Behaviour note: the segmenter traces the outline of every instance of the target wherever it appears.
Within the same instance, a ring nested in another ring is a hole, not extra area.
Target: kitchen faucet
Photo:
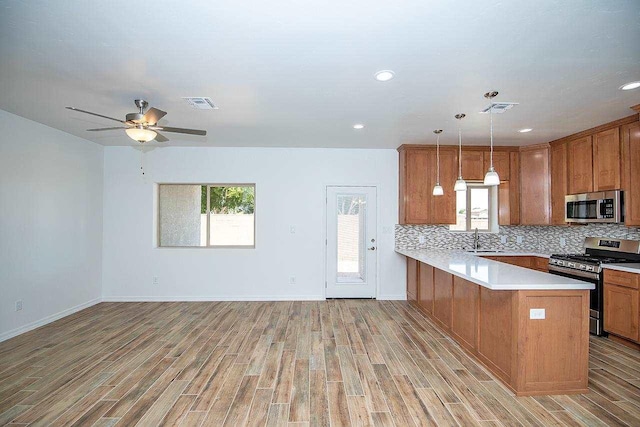
[[[476,252],[478,250],[480,246],[479,243],[479,234],[477,226],[475,229],[473,241],[473,248]]]

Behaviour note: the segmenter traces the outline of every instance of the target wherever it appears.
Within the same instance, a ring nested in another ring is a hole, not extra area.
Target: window
[[[473,231],[477,228],[480,231],[497,231],[497,207],[493,205],[496,200],[496,187],[486,186],[479,184],[467,183],[467,191],[456,192],[456,224],[450,226],[450,230],[455,231]]]
[[[158,246],[165,247],[255,247],[255,184],[160,184],[158,200]]]

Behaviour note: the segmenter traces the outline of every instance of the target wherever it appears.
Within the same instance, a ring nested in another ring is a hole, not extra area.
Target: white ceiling
[[[456,144],[456,113],[465,112],[463,143],[488,144],[489,117],[476,113],[487,103],[482,94],[491,89],[501,91],[497,101],[515,101],[521,104],[495,119],[497,145],[522,145],[544,142],[634,113],[628,107],[640,103],[640,89],[623,93],[618,86],[640,78],[640,1],[514,0],[447,1],[407,0],[242,1],[234,0],[198,1],[34,1],[0,0],[0,108],[104,145],[129,145],[133,142],[120,131],[93,133],[84,130],[116,123],[63,109],[68,105],[119,118],[136,110],[132,100],[141,97],[168,113],[161,125],[207,129],[207,138],[166,134],[173,146],[396,147],[403,143],[434,143],[432,129],[444,128],[443,142]],[[195,111],[180,98],[184,96],[209,96],[221,107],[217,111]],[[397,78],[384,84],[372,77],[380,69],[394,69]],[[516,132],[523,127],[535,128],[529,135]],[[365,130],[355,131],[353,123],[365,123]]]

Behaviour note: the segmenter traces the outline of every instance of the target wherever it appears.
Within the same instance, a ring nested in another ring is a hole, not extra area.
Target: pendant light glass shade
[[[493,120],[492,116],[493,106],[493,98],[498,95],[498,91],[489,91],[484,96],[489,99],[491,103],[489,111],[490,115],[490,166],[484,178],[484,185],[491,186],[496,186],[500,185],[500,179],[498,174],[495,170],[493,164]]]
[[[467,185],[465,181],[462,176],[462,147],[461,128],[459,123],[458,131],[459,137],[459,153],[458,157],[459,163],[459,174],[458,178],[455,183],[454,187],[454,191],[458,192],[459,191],[467,191]],[[463,112],[454,116],[456,119],[461,120],[466,116]]]
[[[465,180],[460,177],[456,181],[454,187],[454,191],[458,192],[459,191],[466,191],[467,189],[467,185]]]
[[[494,169],[493,167],[490,167],[484,178],[484,185],[491,186],[495,186],[500,185],[500,179],[498,174]]]
[[[439,143],[439,139],[440,135],[442,132],[442,130],[434,130],[434,132],[437,136],[437,142],[436,140],[437,148],[437,166],[436,183],[433,189],[432,194],[435,196],[442,196],[444,193],[443,188],[440,184],[439,178],[440,176],[440,162]]]

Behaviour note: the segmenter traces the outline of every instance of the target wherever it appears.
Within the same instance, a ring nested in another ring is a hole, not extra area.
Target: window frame
[[[207,183],[189,182],[185,183],[171,182],[164,183],[156,182],[157,190],[156,195],[157,199],[156,208],[156,248],[163,249],[256,249],[257,221],[257,183]],[[207,218],[206,225],[206,246],[165,246],[161,245],[161,228],[160,213],[161,209],[160,188],[166,185],[193,185],[202,187],[207,186],[206,205]],[[254,191],[253,222],[253,245],[211,245],[210,238],[211,219],[210,204],[210,187],[253,187]]]
[[[499,233],[498,214],[498,186],[488,186],[481,182],[467,182],[466,198],[465,229],[463,230],[450,229],[457,224],[450,224],[448,232],[457,233],[471,233],[475,232],[475,228],[471,228],[471,210],[469,207],[471,204],[471,189],[488,189],[488,229],[478,229],[479,233]],[[458,209],[456,201],[456,216]]]

